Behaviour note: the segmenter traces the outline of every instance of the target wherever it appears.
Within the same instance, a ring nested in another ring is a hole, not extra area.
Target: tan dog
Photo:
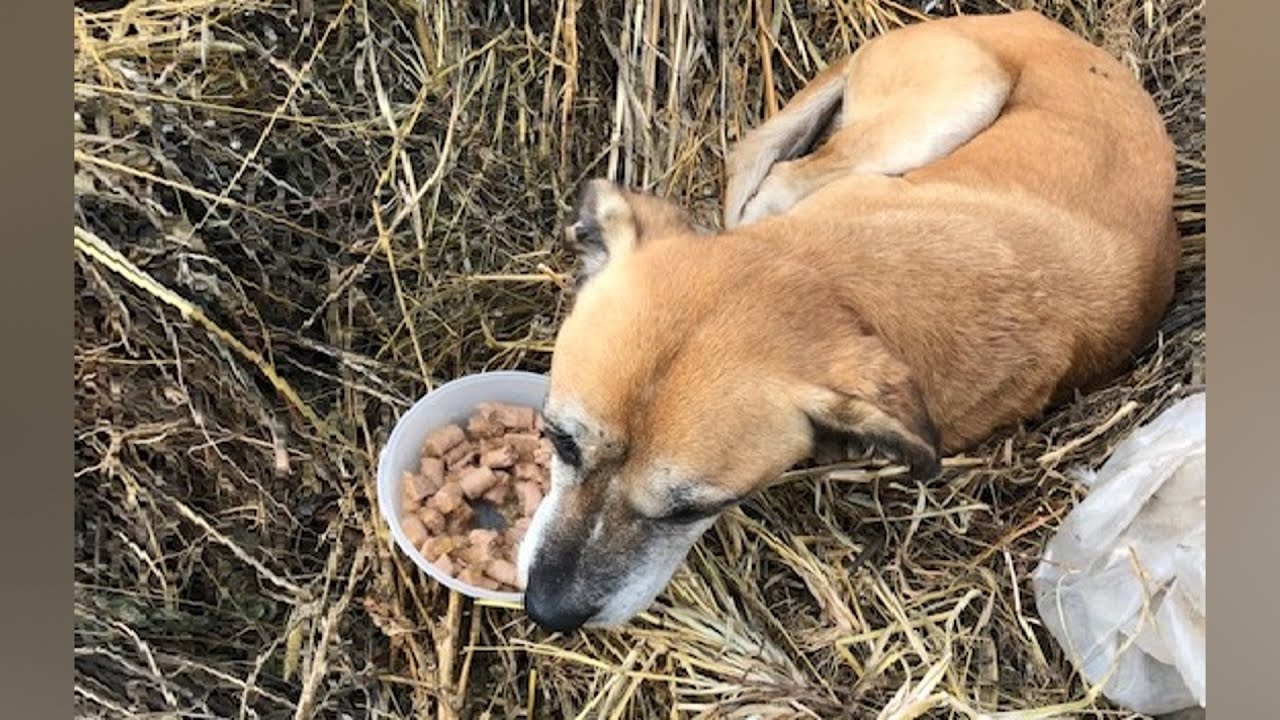
[[[777,115],[744,138],[729,161],[724,233],[698,234],[675,205],[594,180],[583,192],[573,233],[582,247],[586,279],[556,341],[545,413],[557,450],[552,489],[536,515],[519,557],[529,614],[553,630],[621,623],[648,606],[715,517],[814,452],[816,439],[833,432],[872,443],[905,461],[918,479],[937,474],[940,454],[966,448],[1001,427],[1040,414],[1053,399],[1110,377],[1153,332],[1171,297],[1178,245],[1171,207],[1175,174],[1173,149],[1151,100],[1126,69],[1104,52],[1037,14],[1027,13],[933,21],[885,34],[822,73]]]

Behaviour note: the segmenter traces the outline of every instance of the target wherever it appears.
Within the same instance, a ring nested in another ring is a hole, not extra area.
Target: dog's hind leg
[[[788,102],[777,114],[745,134],[736,144],[726,158],[726,180],[723,215],[725,228],[731,228],[741,223],[746,203],[758,194],[761,183],[777,163],[806,155],[838,125],[848,79],[848,69],[854,58],[848,55],[819,73]]]
[[[840,118],[841,128],[811,154],[775,163],[741,213],[741,223],[781,213],[824,186],[852,174],[898,176],[927,165],[951,153],[993,123],[1004,107],[1015,79],[984,46],[950,29],[926,23],[889,33],[866,44],[851,59]]]

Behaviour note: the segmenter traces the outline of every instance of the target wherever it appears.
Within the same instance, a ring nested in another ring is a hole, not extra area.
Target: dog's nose
[[[562,592],[563,588],[553,583],[535,581],[532,572],[524,596],[524,604],[527,614],[540,626],[550,631],[567,632],[579,628],[595,614],[596,609],[570,603]]]

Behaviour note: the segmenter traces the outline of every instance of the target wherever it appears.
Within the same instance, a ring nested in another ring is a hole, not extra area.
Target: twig
[[[178,310],[183,318],[194,322],[204,328],[255,366],[282,395],[322,434],[341,438],[340,434],[319,417],[297,393],[258,352],[245,345],[237,338],[216,324],[200,309],[160,283],[135,265],[91,231],[76,225],[74,229],[74,243],[76,247],[154,298]]]
[[[1042,454],[1036,461],[1043,466],[1051,466],[1055,464],[1069,453],[1103,435],[1122,420],[1140,407],[1138,403],[1133,401],[1128,401],[1106,421],[1085,435],[1071,441],[1059,448]]]

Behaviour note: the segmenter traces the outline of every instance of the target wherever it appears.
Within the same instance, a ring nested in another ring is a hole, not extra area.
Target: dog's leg
[[[727,230],[741,223],[746,203],[758,193],[761,183],[776,163],[797,158],[807,153],[838,125],[848,79],[847,71],[854,58],[848,56],[819,73],[786,104],[781,111],[743,136],[726,158],[726,183],[724,195],[724,225]]]
[[[824,186],[853,174],[899,176],[931,163],[951,153],[994,122],[1004,107],[1014,80],[990,52],[970,38],[926,25],[888,34],[864,46],[852,59],[841,117],[842,127],[812,154],[774,164],[742,212],[743,223],[781,213]]]

